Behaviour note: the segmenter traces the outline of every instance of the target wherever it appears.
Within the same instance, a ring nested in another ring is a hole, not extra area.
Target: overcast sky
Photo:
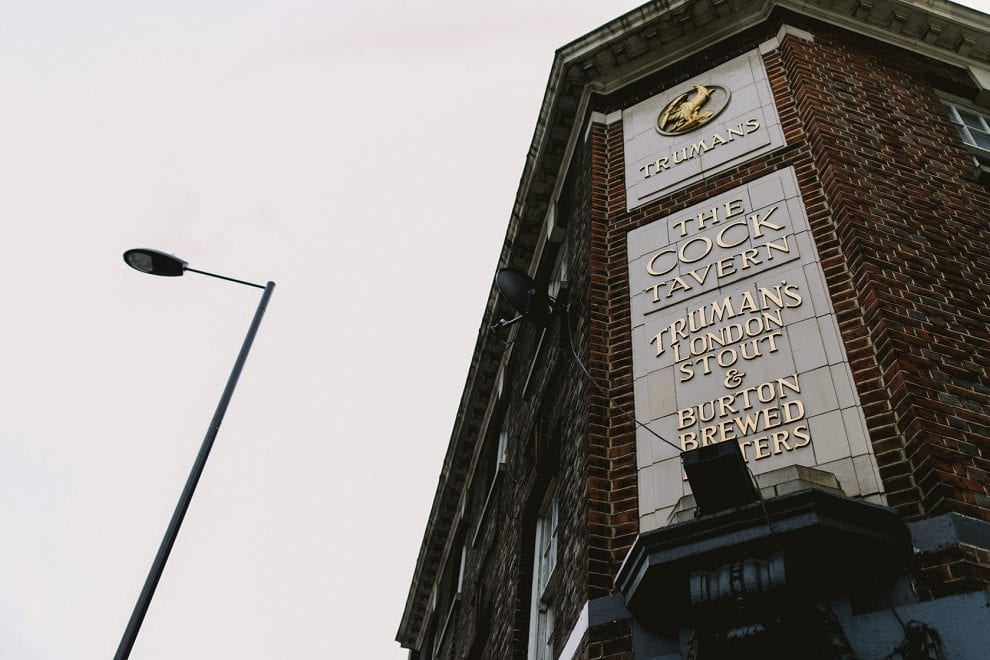
[[[115,650],[257,303],[259,290],[202,277],[154,278],[128,269],[119,256],[127,248],[148,246],[175,253],[195,267],[278,287],[134,651],[135,659],[405,658],[394,639],[554,50],[640,3],[593,0],[462,2],[187,0],[0,3],[0,202],[3,298],[0,360],[0,657],[20,660],[109,658]]]
[[[5,2],[0,21],[0,204],[4,290],[0,374],[0,657],[20,660],[112,657],[255,308],[260,291],[191,274],[175,279],[144,276],[123,265],[122,250],[146,245],[177,254],[195,267],[278,287],[134,651],[133,658],[405,658],[393,641],[555,48],[634,6],[636,2],[314,2],[96,0],[89,2]]]

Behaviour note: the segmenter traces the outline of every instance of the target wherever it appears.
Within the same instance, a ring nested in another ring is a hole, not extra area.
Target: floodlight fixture
[[[728,440],[686,451],[681,454],[683,466],[698,508],[696,516],[707,515],[754,502],[760,499],[760,494],[754,484],[741,452],[739,443],[733,440]]]

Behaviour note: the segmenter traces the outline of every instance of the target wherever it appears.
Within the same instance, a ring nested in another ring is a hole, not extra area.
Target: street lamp
[[[269,281],[265,286],[190,268],[185,261],[160,251],[142,248],[127,250],[122,257],[129,266],[143,273],[164,276],[180,276],[189,271],[258,288],[265,289],[202,443],[200,449],[175,509],[115,655],[115,660],[126,660],[129,656],[159,581],[209,454],[242,369],[275,286],[275,282]]]

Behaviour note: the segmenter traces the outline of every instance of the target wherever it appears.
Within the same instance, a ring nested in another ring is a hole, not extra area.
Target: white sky
[[[421,2],[105,1],[6,3],[0,21],[0,204],[4,290],[0,374],[0,657],[20,660],[109,658],[115,650],[257,303],[261,291],[190,274],[180,280],[144,276],[126,267],[119,255],[130,246],[172,251],[196,267],[278,287],[132,656],[136,658],[405,658],[394,638],[554,50],[633,6],[636,2]]]
[[[132,656],[136,659],[405,658],[394,637],[555,48],[639,4],[634,1],[569,0],[293,2],[215,0],[34,2],[0,0],[0,271],[4,279],[0,365],[0,657],[22,660],[108,658],[114,652],[257,303],[260,291],[190,274],[180,280],[143,276],[123,265],[122,250],[147,246],[174,252],[195,267],[278,287]]]

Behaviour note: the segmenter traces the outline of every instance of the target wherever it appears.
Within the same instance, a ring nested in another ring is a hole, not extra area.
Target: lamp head
[[[123,257],[128,266],[144,273],[162,276],[182,276],[187,266],[186,262],[172,255],[156,250],[144,248],[138,248],[125,251]]]
[[[554,301],[544,292],[540,290],[536,282],[526,274],[514,269],[508,268],[499,271],[496,275],[496,284],[501,292],[521,316],[540,327],[546,326],[551,319],[554,309]]]

